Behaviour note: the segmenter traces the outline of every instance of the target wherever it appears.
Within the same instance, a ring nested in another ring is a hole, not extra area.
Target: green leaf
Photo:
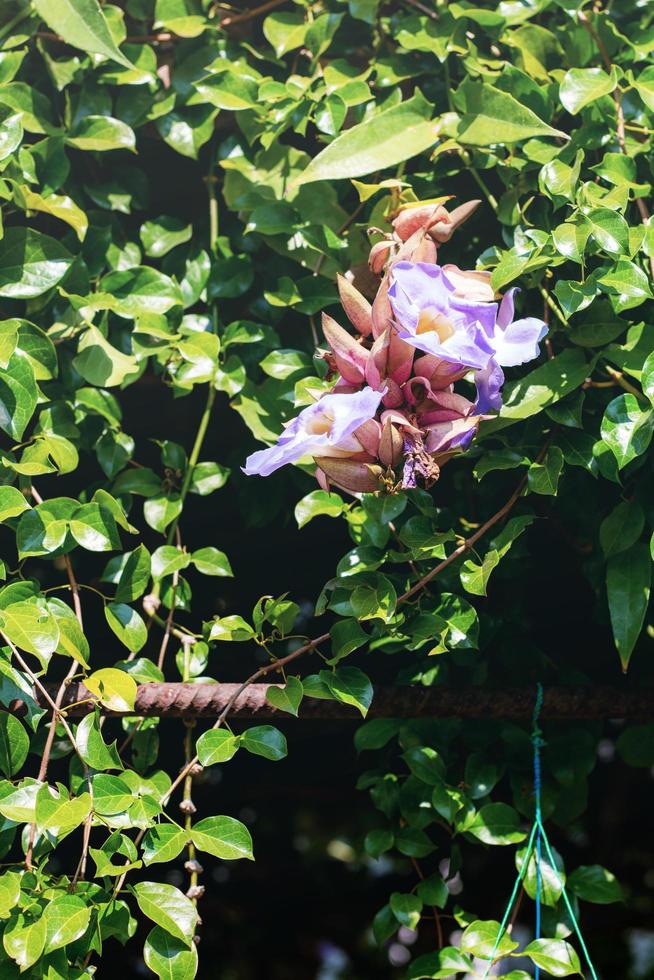
[[[621,501],[604,520],[600,526],[599,534],[600,542],[604,555],[608,558],[630,548],[640,537],[644,527],[645,517],[643,510],[638,501]]]
[[[438,872],[421,881],[416,890],[418,895],[426,905],[440,908],[444,908],[447,902],[449,895],[448,887],[444,879]]]
[[[649,603],[651,570],[651,559],[648,547],[644,544],[634,544],[628,549],[610,558],[607,564],[606,582],[610,616],[614,639],[624,671],[626,671],[632,653],[641,631]]]
[[[240,737],[240,745],[250,752],[273,761],[278,761],[287,756],[287,745],[285,736],[273,726],[263,725],[247,729]]]
[[[197,972],[198,956],[195,944],[191,944],[190,949],[184,942],[172,935],[166,930],[156,926],[149,934],[145,942],[143,955],[145,963],[161,980],[193,980]]]
[[[44,952],[49,953],[74,942],[84,935],[89,924],[93,908],[81,898],[74,895],[60,895],[47,903],[43,916],[46,926],[46,935]]]
[[[247,827],[239,821],[228,816],[221,815],[204,818],[193,825],[191,835],[194,844],[197,848],[223,860],[230,860],[243,859],[254,860],[252,849],[252,839]]]
[[[341,667],[332,672],[324,670],[320,671],[319,676],[337,700],[343,703],[354,705],[360,712],[365,719],[373,697],[373,689],[370,680],[358,667]]]
[[[103,706],[113,711],[124,712],[134,711],[137,689],[137,685],[133,678],[124,671],[114,668],[103,668],[94,672],[84,680],[85,685],[89,691],[97,696]]]
[[[120,52],[115,43],[108,23],[97,0],[33,0],[33,7],[49,27],[69,44],[87,53],[97,54],[115,61],[129,69],[135,68],[130,61]]]
[[[110,387],[122,384],[128,376],[135,373],[137,369],[136,357],[125,354],[109,343],[99,329],[92,325],[84,333],[79,342],[77,355],[73,361],[74,367],[84,379],[91,384],[101,387]]]
[[[300,529],[317,516],[325,515],[336,518],[346,510],[347,506],[340,495],[322,490],[315,490],[308,494],[297,503],[294,512],[295,519]]]
[[[235,615],[224,617],[217,617],[211,625],[209,636],[209,641],[235,641],[240,642],[250,640],[255,634],[253,629],[241,616]]]
[[[26,599],[12,604],[0,610],[0,627],[3,631],[16,646],[38,657],[45,667],[50,656],[57,648],[59,641],[59,630],[56,619],[43,604],[43,600]]]
[[[597,904],[610,904],[623,901],[624,897],[621,885],[612,873],[599,865],[581,866],[571,873],[568,879],[568,884],[570,888],[580,899]]]
[[[147,632],[145,624],[139,614],[131,607],[123,603],[108,603],[105,607],[105,617],[111,629],[118,638],[131,652],[136,653],[144,646],[147,640]]]
[[[13,227],[6,230],[2,242],[2,252],[0,256],[0,295],[12,299],[30,299],[41,295],[61,281],[72,263],[73,257],[57,240],[32,229]]]
[[[508,934],[504,931],[496,950],[494,945],[501,933],[500,923],[493,920],[475,921],[466,927],[461,937],[460,946],[462,952],[484,959],[489,959],[493,956],[500,957],[506,956],[518,948],[518,943],[512,940]]]
[[[25,210],[35,211],[51,215],[63,221],[74,229],[80,241],[84,240],[88,227],[88,220],[86,215],[70,197],[54,194],[45,197],[23,185],[14,187],[14,197],[18,205]]]
[[[279,710],[287,712],[297,717],[298,715],[299,707],[303,697],[303,685],[299,678],[290,676],[283,687],[273,686],[269,686],[266,691],[266,700]]]
[[[228,761],[235,755],[239,747],[241,738],[224,729],[212,729],[199,736],[196,745],[196,751],[202,765],[207,766]]]
[[[183,298],[179,285],[168,276],[149,266],[138,266],[129,269],[110,272],[100,281],[100,289],[111,296],[110,308],[118,315],[127,319],[135,319],[147,313],[163,315],[177,305],[183,305]]]
[[[464,108],[464,112],[458,126],[456,137],[459,142],[467,145],[482,146],[517,143],[532,137],[556,137],[569,138],[567,134],[550,126],[536,115],[532,110],[512,96],[489,83],[476,82],[468,78],[459,87],[457,94]]]
[[[542,463],[531,463],[528,472],[528,487],[533,492],[545,495],[556,495],[560,476],[564,465],[564,457],[560,448],[556,446],[550,446]]]
[[[275,55],[279,58],[288,52],[303,46],[308,26],[304,13],[282,12],[277,12],[266,17],[263,23],[263,34],[275,50]]]
[[[363,176],[379,170],[393,167],[425,151],[437,141],[438,125],[432,118],[433,106],[417,91],[411,99],[378,113],[342,133],[313,159],[296,181],[301,184],[317,181],[342,179]]]
[[[498,418],[487,422],[483,422],[480,431],[481,435],[489,434],[521,420],[535,415],[577,389],[585,380],[588,375],[590,368],[581,350],[568,348],[521,378],[504,386],[503,405]]]
[[[30,505],[23,494],[16,488],[12,486],[0,486],[0,521],[5,521],[10,518],[18,516],[25,511],[31,509]]]
[[[606,408],[601,425],[601,438],[613,454],[620,469],[645,452],[650,444],[654,427],[654,410],[644,407],[634,395],[625,393],[612,400]]]
[[[21,143],[23,138],[23,129],[20,112],[12,112],[10,109],[3,106],[1,110],[0,133],[0,161],[4,160],[12,155],[17,150]]]
[[[0,877],[0,919],[7,919],[19,903],[21,880],[21,874],[11,871],[4,871]]]
[[[76,509],[71,517],[69,524],[70,531],[74,539],[84,548],[93,552],[100,552],[120,549],[121,544],[114,518],[110,511],[102,507],[96,502],[91,502],[83,505]]]
[[[472,973],[474,968],[471,958],[464,954],[454,947],[445,947],[437,952],[424,954],[416,958],[409,966],[407,974],[407,980],[440,980],[459,973]]]
[[[520,820],[516,811],[511,807],[502,803],[492,803],[484,806],[479,810],[471,824],[466,827],[466,832],[471,834],[484,843],[492,845],[505,845],[517,843],[525,839],[526,835],[520,828]]]
[[[391,894],[389,902],[391,910],[399,923],[411,929],[416,929],[420,920],[423,904],[421,899],[416,895],[395,892]]]
[[[563,940],[543,939],[533,940],[520,954],[527,956],[538,966],[554,977],[564,977],[572,975],[582,975],[581,967],[577,953],[572,946]]]
[[[83,117],[66,140],[67,144],[79,150],[100,152],[123,149],[134,150],[136,142],[134,132],[124,121],[108,116],[98,116],[91,115]]]
[[[141,226],[140,237],[146,254],[154,258],[161,258],[178,245],[182,244],[190,240],[192,236],[192,225],[183,222],[182,220],[169,215],[164,215],[146,222]]]
[[[20,440],[33,416],[39,396],[33,369],[28,359],[18,350],[10,359],[6,370],[0,369],[0,428],[15,440]]]
[[[206,546],[193,552],[190,557],[192,563],[201,574],[220,577],[232,577],[233,574],[229,560],[224,552],[212,546]]]
[[[127,554],[127,558],[122,567],[116,590],[115,599],[118,603],[130,603],[142,595],[146,588],[150,579],[151,567],[151,557],[146,547],[141,543],[133,552]]]
[[[177,548],[171,545],[163,545],[155,550],[152,555],[151,567],[152,575],[154,581],[159,581],[166,576],[187,568],[191,561],[191,557],[188,553]]]
[[[94,811],[104,816],[111,816],[126,811],[134,801],[133,789],[120,777],[104,773],[98,773],[92,777],[93,801]]]
[[[5,951],[18,965],[22,972],[34,964],[42,955],[46,939],[46,917],[42,915],[38,919],[19,913],[16,917],[12,918],[5,929],[3,937],[3,943]]]
[[[3,711],[0,714],[0,769],[7,778],[11,778],[20,770],[26,759],[29,749],[29,738],[21,722],[14,716]]]
[[[136,899],[142,912],[163,929],[189,946],[193,946],[193,937],[198,920],[197,910],[192,902],[177,888],[168,884],[152,882],[138,882],[133,889]]]
[[[614,69],[609,76],[602,68],[589,68],[585,69],[573,68],[566,73],[560,85],[559,96],[561,103],[569,113],[576,114],[583,108],[600,98],[611,93],[615,88],[618,80]]]
[[[497,537],[491,541],[489,548],[480,564],[470,559],[462,563],[460,575],[462,584],[467,591],[475,595],[487,595],[486,590],[491,573],[511,547],[514,542],[533,521],[533,517],[529,514],[511,519]]]
[[[335,623],[330,632],[332,651],[332,655],[329,661],[330,665],[336,663],[369,642],[369,636],[361,626],[357,619],[349,618]]]
[[[162,823],[147,830],[142,843],[143,863],[147,866],[156,863],[169,863],[175,860],[183,850],[189,838],[189,833],[173,824]]]
[[[585,215],[585,220],[590,227],[594,239],[605,251],[611,254],[625,253],[629,251],[629,227],[626,221],[620,213],[606,208],[597,208],[592,210]]]
[[[563,867],[563,862],[559,855],[554,850],[555,866],[553,866],[548,856],[542,853],[540,863],[540,890],[541,898],[544,904],[551,907],[556,907],[561,896],[566,877]],[[529,897],[535,900],[537,894],[539,877],[536,850],[532,848],[526,868],[523,873],[522,878],[523,886]],[[522,871],[527,848],[523,848],[516,853],[516,867],[518,871]]]
[[[429,746],[414,746],[403,753],[403,758],[406,762],[413,775],[429,786],[438,786],[442,784],[445,774],[445,764],[437,751]]]
[[[653,296],[646,273],[636,263],[625,258],[620,258],[611,270],[598,278],[598,283],[606,287],[607,291],[612,295],[615,308],[618,313],[639,305]]]
[[[96,713],[92,712],[83,719],[78,725],[75,739],[78,752],[87,765],[96,770],[119,769],[123,768],[115,746],[115,742],[107,746],[102,737]]]

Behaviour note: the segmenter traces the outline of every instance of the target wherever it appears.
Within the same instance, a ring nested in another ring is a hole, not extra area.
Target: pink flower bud
[[[447,222],[439,221],[430,226],[429,235],[437,242],[442,243],[449,241],[453,234],[474,212],[482,201],[474,200],[465,203],[456,208],[449,214]]]
[[[404,243],[410,236],[420,229],[426,230],[438,222],[447,224],[449,220],[449,214],[442,205],[434,203],[404,207],[399,213],[392,223],[395,232]]]
[[[428,263],[432,264],[436,263],[437,253],[436,243],[429,237],[425,236],[418,244],[412,253],[411,261],[418,262]]]
[[[375,338],[380,337],[388,328],[392,320],[393,313],[390,301],[388,297],[388,291],[390,287],[390,279],[387,273],[380,285],[376,296],[373,302],[371,311],[372,319],[372,331]]]
[[[323,312],[322,317],[322,327],[324,335],[332,350],[333,357],[339,372],[345,380],[351,384],[360,384],[364,381],[369,352],[363,347],[328,315]]]
[[[391,244],[387,241],[379,241],[372,246],[369,257],[369,269],[376,275],[382,276],[385,265],[389,257],[391,249]]]
[[[337,275],[337,283],[341,302],[348,318],[354,327],[364,336],[368,336],[372,331],[372,308],[369,302],[345,276]]]
[[[429,380],[432,389],[445,389],[461,378],[467,373],[467,369],[458,364],[453,364],[435,355],[426,354],[416,359],[414,366],[415,375]]]
[[[355,430],[354,435],[357,440],[361,445],[364,451],[372,457],[377,457],[379,448],[381,433],[381,425],[374,419],[370,419],[364,423]]]
[[[327,457],[316,457],[315,462],[327,477],[329,481],[344,489],[355,493],[368,492],[375,492],[380,489],[383,472],[380,466],[366,462],[347,459]]]
[[[399,430],[394,427],[389,419],[383,425],[378,455],[381,462],[385,467],[396,468],[399,464],[403,455],[403,436]]]

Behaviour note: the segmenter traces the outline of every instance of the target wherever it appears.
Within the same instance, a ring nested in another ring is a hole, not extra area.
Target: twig
[[[433,912],[436,928],[438,947],[439,950],[445,946],[442,926],[440,918],[439,910],[437,906],[433,906]],[[417,861],[413,856],[410,860],[418,877],[422,881],[424,881],[424,875]]]
[[[439,18],[437,13],[422,3],[418,0],[403,0],[403,2],[416,9],[431,19],[437,21]]]
[[[179,573],[176,569],[173,573],[170,608],[165,623],[164,633],[161,643],[157,663],[158,670],[163,670],[164,661],[171,634],[173,620],[176,604],[176,597],[179,579]]]
[[[229,16],[220,20],[219,27],[226,27],[245,22],[284,4],[287,0],[267,0],[267,2],[253,9],[234,16]]]
[[[616,383],[626,391],[636,396],[640,400],[646,400],[646,396],[626,379],[621,371],[615,369],[609,365],[605,365],[605,369],[609,375],[613,378]]]
[[[169,32],[154,32],[156,33],[137,35],[127,35],[125,39],[125,43],[139,43],[166,42],[180,40],[177,36]],[[71,44],[65,39],[56,33],[44,31],[38,31],[33,35],[37,38],[63,44]]]

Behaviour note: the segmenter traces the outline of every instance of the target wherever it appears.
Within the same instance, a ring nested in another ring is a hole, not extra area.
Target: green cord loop
[[[513,907],[533,852],[537,853],[536,912],[536,939],[540,939],[541,911],[542,847],[543,845],[552,869],[560,884],[562,898],[591,975],[592,980],[599,980],[564,884],[558,872],[550,844],[543,824],[541,799],[542,781],[540,751],[545,744],[539,724],[539,720],[543,702],[543,688],[540,681],[537,686],[536,700],[533,714],[531,739],[533,752],[535,815],[522,864],[506,909],[487,965],[482,980],[488,977],[490,969],[493,965]],[[538,980],[541,971],[536,964],[534,978]]]

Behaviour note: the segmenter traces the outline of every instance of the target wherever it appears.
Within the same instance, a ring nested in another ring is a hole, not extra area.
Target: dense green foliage
[[[271,699],[282,712],[301,716],[303,698],[337,699],[366,716],[378,676],[420,685],[592,682],[586,663],[542,648],[525,611],[529,595],[546,587],[557,603],[557,582],[545,585],[529,562],[529,536],[549,516],[579,545],[599,624],[615,638],[615,672],[647,656],[651,562],[654,369],[654,226],[649,219],[654,123],[654,11],[631,0],[601,9],[569,0],[469,4],[322,0],[238,12],[208,0],[37,0],[12,2],[0,12],[0,298],[0,512],[5,560],[0,598],[0,720],[1,976],[71,978],[92,975],[109,944],[133,937],[137,918],[150,921],[144,961],[157,976],[183,980],[197,973],[196,929],[202,896],[198,858],[252,859],[250,830],[232,815],[194,814],[191,786],[203,767],[237,762],[244,751],[275,761],[286,755],[286,737],[270,724],[232,731],[228,717],[200,735],[180,725],[185,767],[158,757],[157,719],[105,716],[103,709],[131,712],[138,684],[165,679],[204,682],[220,677],[226,644],[242,643],[241,679],[291,670]],[[325,308],[340,317],[335,277],[350,269],[364,284],[366,255],[403,204],[434,198],[474,198],[482,206],[442,249],[445,261],[489,271],[494,290],[520,284],[522,314],[543,315],[550,332],[538,363],[509,369],[501,415],[483,422],[476,440],[433,488],[353,496],[315,488],[308,463],[264,482],[239,473],[248,452],[276,439],[285,423],[332,385],[314,319]],[[514,724],[370,720],[359,729],[355,743],[374,768],[360,779],[380,814],[364,845],[368,855],[408,857],[419,875],[411,892],[394,892],[373,920],[378,944],[434,914],[440,946],[409,966],[411,980],[460,975],[491,954],[498,928],[449,892],[471,846],[523,845],[532,811],[530,733]],[[213,494],[240,494],[251,535],[294,514],[289,537],[315,519],[344,521],[353,544],[335,568],[325,567],[315,629],[290,595],[265,595],[251,612],[198,607],[192,595],[199,576],[233,575],[209,506],[204,547],[185,547],[185,513]],[[581,973],[560,888],[565,875],[576,908],[622,900],[621,884],[599,865],[568,868],[545,866],[545,938],[529,947],[530,960],[554,977]],[[553,733],[544,752],[544,816],[563,828],[583,819],[601,726],[572,725]],[[198,410],[194,440],[182,447],[148,418],[149,441],[136,442],[125,400],[131,386],[165,385],[183,413]],[[81,720],[40,707],[44,681],[84,679],[99,704]],[[235,411],[250,432],[228,462],[203,456],[206,431]],[[184,187],[170,185],[161,203],[161,171],[177,153],[206,202],[199,213],[183,213]],[[654,764],[654,732],[647,726],[623,733],[618,746],[626,763]],[[188,890],[157,880],[168,863],[187,869]],[[529,976],[510,966],[515,944],[507,934],[500,946],[506,980]],[[447,945],[441,913],[464,928],[459,949]],[[486,610],[484,596],[497,586],[505,600],[502,618]],[[535,870],[530,864],[523,879],[527,896],[535,897]],[[113,653],[100,661],[84,630]],[[26,704],[20,719],[8,710],[17,698]]]

